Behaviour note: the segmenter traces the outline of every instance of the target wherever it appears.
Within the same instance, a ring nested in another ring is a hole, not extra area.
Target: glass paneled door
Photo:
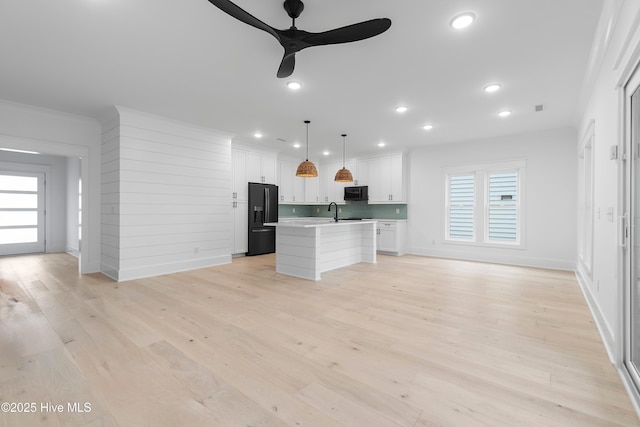
[[[0,255],[10,255],[41,252],[45,252],[45,183],[44,174],[40,173],[14,172],[0,171]]]
[[[629,208],[627,213],[628,219],[628,241],[628,251],[627,258],[629,266],[627,273],[625,296],[626,313],[625,318],[625,348],[624,361],[625,367],[636,387],[640,390],[640,72],[636,71],[635,75],[631,79],[625,89],[626,94],[627,126],[629,134],[628,144],[631,161],[627,170],[628,178],[626,182],[628,186],[627,195]]]

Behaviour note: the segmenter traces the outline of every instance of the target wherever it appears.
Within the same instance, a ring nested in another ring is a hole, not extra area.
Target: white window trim
[[[526,160],[515,160],[503,162],[470,164],[442,168],[444,180],[444,199],[445,203],[443,236],[441,241],[445,244],[464,245],[478,247],[488,247],[506,249],[526,249],[526,218],[525,213],[526,193]],[[506,171],[518,171],[517,242],[497,242],[488,240],[488,177],[490,173],[501,172]],[[475,183],[474,240],[451,239],[448,234],[449,220],[448,214],[449,206],[449,180],[451,176],[475,174]]]

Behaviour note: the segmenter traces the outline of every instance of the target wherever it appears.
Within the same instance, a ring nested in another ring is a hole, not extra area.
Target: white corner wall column
[[[116,280],[121,281],[218,265],[231,262],[231,205],[228,198],[231,193],[231,135],[153,115],[120,107],[115,107],[102,118],[102,246],[101,271]]]

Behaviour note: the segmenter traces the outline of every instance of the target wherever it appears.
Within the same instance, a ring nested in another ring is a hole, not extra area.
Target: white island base
[[[296,220],[264,224],[276,227],[276,272],[283,274],[316,281],[321,279],[321,273],[361,262],[376,263],[376,221],[363,220],[359,221]]]

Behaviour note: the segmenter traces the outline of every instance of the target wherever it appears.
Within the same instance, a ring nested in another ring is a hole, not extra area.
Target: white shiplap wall
[[[217,265],[231,262],[231,243],[229,233],[231,226],[229,196],[231,192],[231,135],[116,106],[111,118],[103,119],[102,173],[102,272],[119,281]]]

